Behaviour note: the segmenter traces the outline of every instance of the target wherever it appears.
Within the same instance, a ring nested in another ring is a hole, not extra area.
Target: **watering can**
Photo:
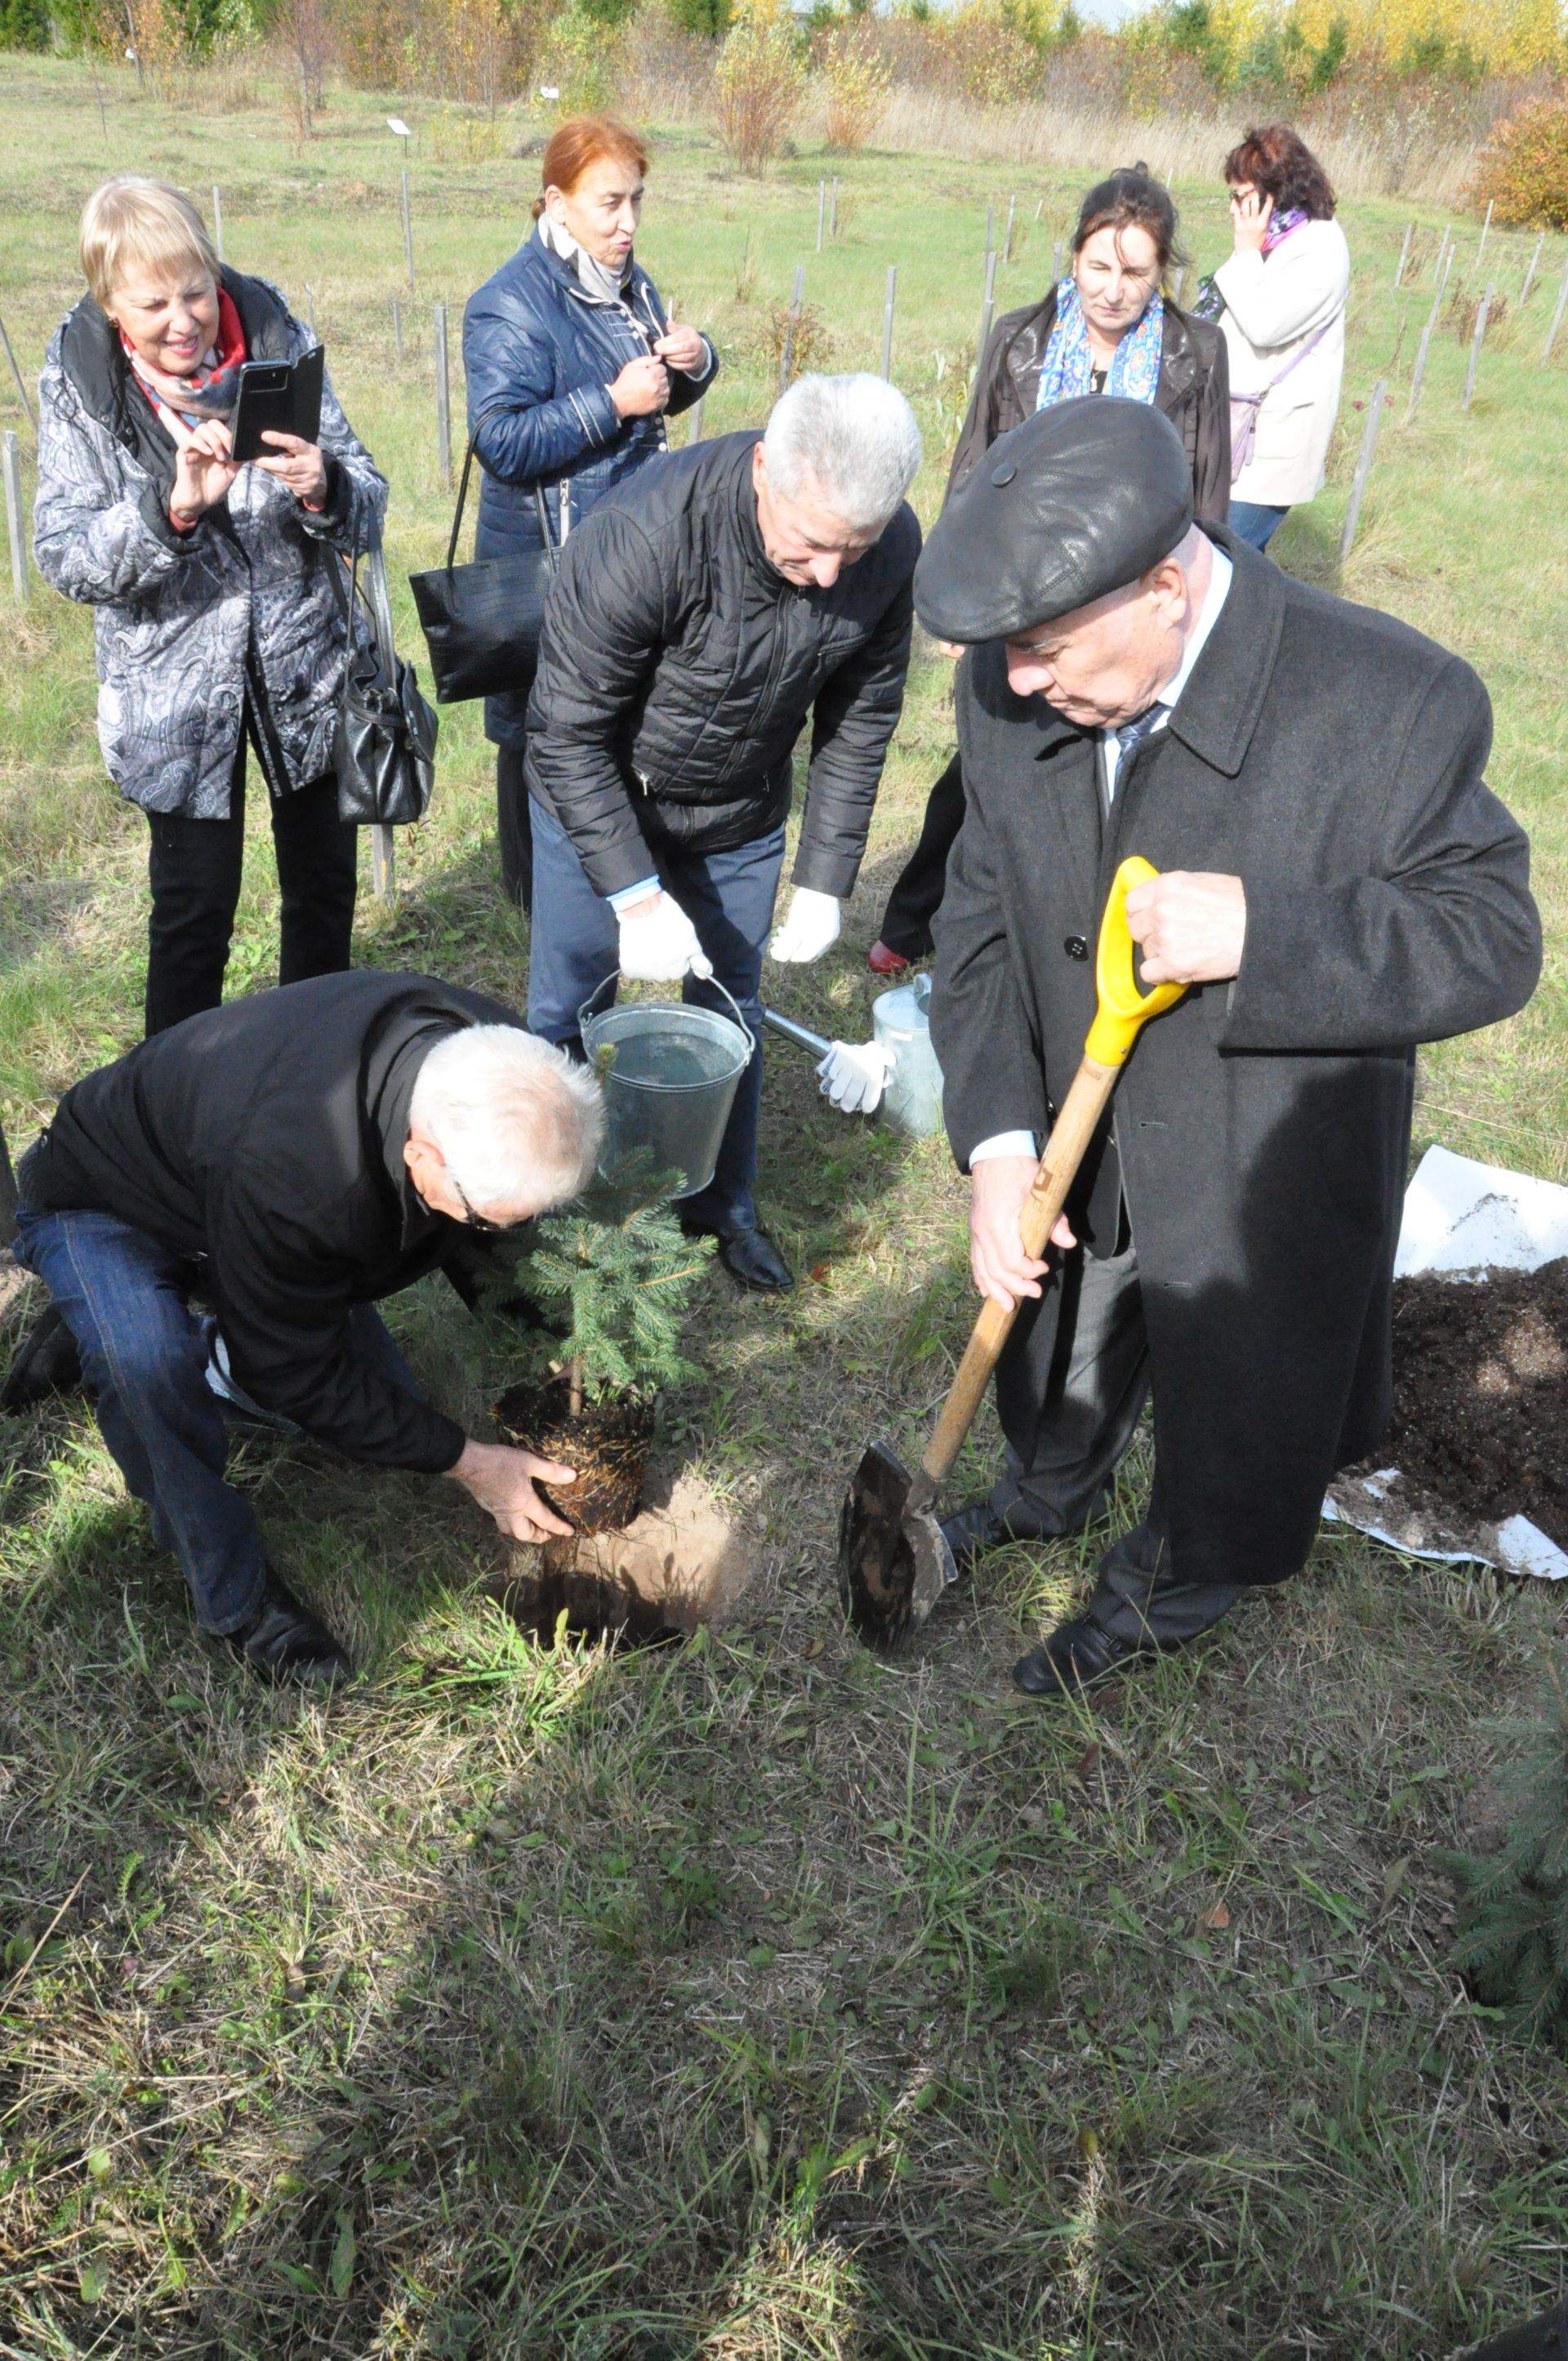
[[[889,1054],[890,1069],[880,1106],[890,1123],[911,1137],[927,1137],[940,1126],[942,1077],[930,1038],[928,1009],[931,982],[925,974],[912,983],[879,994],[872,1006],[873,1041]],[[783,1038],[824,1058],[834,1047],[828,1038],[765,1006],[762,1012],[765,1025]]]

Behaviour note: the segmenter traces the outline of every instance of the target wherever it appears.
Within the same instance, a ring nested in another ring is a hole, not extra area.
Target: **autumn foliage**
[[[1528,101],[1497,125],[1477,159],[1471,192],[1478,206],[1492,205],[1499,225],[1560,230],[1568,229],[1568,98],[1546,97]]]

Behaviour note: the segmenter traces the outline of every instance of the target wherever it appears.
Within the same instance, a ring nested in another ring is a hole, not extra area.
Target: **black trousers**
[[[242,734],[225,819],[149,813],[149,882],[151,892],[145,1027],[148,1037],[220,1003],[243,872],[246,741]],[[336,777],[329,774],[271,801],[271,824],[281,898],[280,983],[284,984],[349,968],[357,876],[356,829],[338,819]]]
[[[526,741],[497,747],[497,794],[498,832],[503,888],[509,899],[529,914],[532,908],[532,834],[524,770]]]
[[[959,756],[956,752],[929,792],[920,839],[890,895],[879,932],[882,943],[908,960],[928,957],[933,948],[932,921],[944,895],[948,858],[961,827],[964,812],[964,796]]]
[[[1007,1445],[1007,1473],[990,1493],[991,1507],[1023,1538],[1079,1531],[1106,1507],[1115,1472],[1137,1430],[1148,1386],[1148,1353],[1135,1252],[1130,1245],[1124,1253],[1101,1260],[1080,1249],[1069,1254],[1041,1299],[1026,1301],[1003,1350],[995,1377],[997,1411]],[[1173,1563],[1157,1463],[1144,1520],[1108,1548],[1085,1610],[1090,1619],[1120,1639],[1175,1642],[1191,1638],[1223,1617],[1247,1585],[1187,1580]]]

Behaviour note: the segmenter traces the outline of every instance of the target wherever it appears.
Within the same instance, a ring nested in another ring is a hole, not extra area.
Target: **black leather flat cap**
[[[915,575],[915,599],[921,623],[938,639],[968,643],[1011,637],[1078,609],[1132,582],[1178,546],[1193,522],[1190,470],[1180,437],[1168,419],[1152,406],[1119,398],[1089,395],[1038,412],[992,445],[930,532]]]

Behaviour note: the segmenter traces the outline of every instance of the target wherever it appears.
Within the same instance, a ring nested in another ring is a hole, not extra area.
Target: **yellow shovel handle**
[[[1097,1013],[1085,1043],[1085,1055],[1099,1064],[1118,1068],[1125,1062],[1143,1023],[1178,1002],[1186,987],[1176,982],[1161,983],[1146,994],[1139,989],[1135,970],[1135,945],[1127,925],[1126,898],[1132,887],[1153,879],[1159,873],[1145,860],[1133,855],[1121,862],[1114,876],[1101,923],[1096,957]]]
[[[1087,1038],[1083,1060],[1060,1107],[1020,1217],[1020,1237],[1028,1257],[1040,1258],[1142,1024],[1179,1000],[1186,987],[1174,982],[1140,993],[1134,970],[1134,944],[1126,925],[1127,891],[1159,873],[1141,858],[1130,857],[1116,871],[1102,921],[1097,953],[1098,1010]],[[979,1406],[1016,1314],[988,1300],[982,1307],[911,1492],[910,1506],[926,1506],[950,1471]]]

